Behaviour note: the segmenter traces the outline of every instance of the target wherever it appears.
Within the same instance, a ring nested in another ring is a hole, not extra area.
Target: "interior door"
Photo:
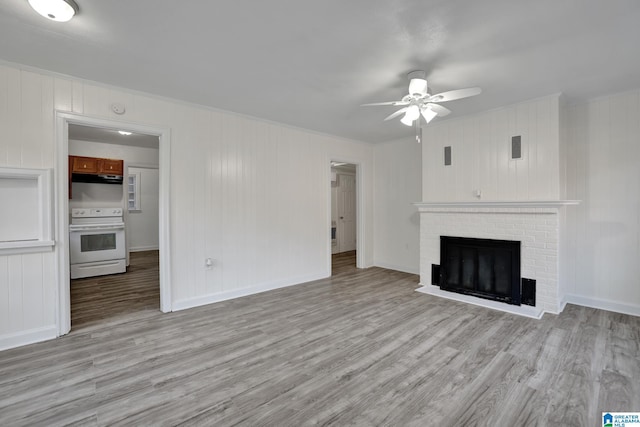
[[[338,252],[343,252],[356,250],[356,181],[354,175],[343,174],[339,174],[338,179],[338,221],[337,225],[338,243]]]

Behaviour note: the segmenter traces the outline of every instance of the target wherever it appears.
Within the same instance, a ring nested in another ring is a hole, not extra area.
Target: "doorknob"
[[[340,219],[344,219],[344,217],[342,216],[340,216]]]

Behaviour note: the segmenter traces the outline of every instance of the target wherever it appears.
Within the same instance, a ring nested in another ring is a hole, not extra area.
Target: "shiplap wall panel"
[[[528,200],[530,196],[529,191],[530,186],[529,183],[529,164],[528,157],[524,148],[526,141],[530,136],[529,123],[529,106],[525,104],[521,104],[516,107],[515,122],[515,128],[511,135],[520,135],[524,137],[525,141],[521,140],[522,148],[522,158],[518,160],[513,160],[510,162],[516,165],[517,187],[522,190],[518,192],[519,199],[524,200]],[[508,157],[511,157],[511,150],[509,149]],[[509,146],[511,142],[509,137]]]
[[[10,292],[11,288],[9,280],[9,256],[2,256],[0,259],[0,336],[9,332],[10,330]]]
[[[373,147],[368,144],[314,133],[221,111],[213,110],[98,84],[1,65],[0,70],[0,122],[3,132],[0,142],[0,166],[55,168],[55,109],[126,122],[169,128],[171,133],[171,273],[173,306],[186,307],[216,300],[217,295],[235,295],[241,290],[263,289],[329,275],[328,159],[347,158],[362,164],[364,232],[364,267],[373,264]],[[55,327],[57,298],[56,251],[33,254],[0,256],[0,296],[6,308],[0,316],[0,346],[4,338],[35,330]],[[124,103],[127,112],[120,116],[110,110],[113,103]],[[213,268],[205,269],[204,261],[209,257],[215,260]]]
[[[10,131],[9,120],[10,111],[9,106],[9,96],[8,73],[9,70],[6,67],[0,66],[0,129],[2,129],[2,135],[0,138],[0,167],[8,165],[8,150],[10,138],[9,131]]]
[[[2,136],[7,138],[7,165],[16,166],[23,166],[21,152],[22,148],[22,144],[15,143],[22,140],[20,132],[22,105],[21,86],[21,75],[19,71],[15,69],[7,69],[7,103],[8,107],[6,126]]]
[[[38,301],[34,301],[33,304],[26,308],[26,303],[23,299],[23,292],[25,284],[23,281],[23,256],[18,255],[8,256],[7,277],[9,288],[9,325],[8,332],[27,330],[24,326],[24,319],[30,316],[35,316],[38,314],[34,311],[38,308]],[[39,266],[35,265],[31,268],[38,268]]]
[[[432,123],[424,128],[423,161],[423,201],[463,201],[476,200],[475,190],[482,190],[482,200],[534,200],[557,199],[559,195],[559,165],[558,161],[559,139],[559,95],[553,95],[467,117]],[[511,160],[511,136],[522,135],[523,159]],[[452,166],[443,166],[443,152],[445,146],[452,146]]]
[[[57,77],[53,78],[54,97],[55,108],[60,110],[67,111],[73,111],[72,84],[70,80]]]
[[[34,254],[26,254],[22,256],[22,275],[21,279],[23,284],[22,294],[23,300],[30,302],[30,310],[23,310],[23,327],[28,330],[37,328],[42,326],[45,320],[43,316],[44,310],[43,267],[44,269],[43,254],[36,253]]]
[[[413,203],[420,201],[421,195],[421,154],[422,147],[412,137],[375,145],[374,150],[374,166],[375,170],[374,185],[374,209],[375,215],[374,222],[375,226],[374,239],[374,265],[418,274],[420,266],[419,246],[420,222],[419,214]]]
[[[569,134],[567,158],[567,197],[580,199],[584,202],[568,212],[569,251],[576,254],[571,260],[567,292],[569,301],[577,300],[590,305],[640,312],[640,289],[637,285],[640,269],[640,166],[640,90],[599,98],[569,108]]]
[[[81,81],[72,80],[72,95],[71,93],[72,100],[72,108],[73,108],[72,112],[79,114],[84,114],[84,85]],[[63,112],[64,110],[62,107],[61,109]]]

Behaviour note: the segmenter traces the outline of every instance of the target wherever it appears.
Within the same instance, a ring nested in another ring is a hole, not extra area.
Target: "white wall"
[[[574,199],[583,201],[580,205],[564,207],[560,217],[560,294],[569,302],[616,311],[640,315],[640,286],[636,286],[640,275],[640,145],[640,90],[600,98],[567,108],[561,97],[555,95],[471,116],[441,122],[425,128],[423,146],[423,201],[474,201],[473,190],[482,188],[483,200],[543,200]],[[509,159],[510,136],[522,134],[524,159],[514,161]],[[443,167],[443,148],[446,144],[453,147],[453,166]]]
[[[0,166],[43,168],[55,168],[54,113],[56,109],[94,117],[171,128],[171,249],[171,275],[173,308],[183,308],[256,291],[328,276],[330,272],[329,241],[329,162],[332,158],[347,159],[361,166],[363,225],[360,240],[363,245],[364,266],[373,265],[373,212],[372,198],[373,148],[368,144],[305,131],[225,112],[217,111],[106,86],[2,65],[0,69]],[[56,332],[56,252],[0,256],[0,341],[0,348],[52,337]],[[127,109],[125,116],[117,116],[109,110],[113,102],[123,103]],[[207,256],[216,259],[214,268],[206,270],[203,262]]]
[[[130,251],[138,251],[158,249],[159,241],[159,169],[150,168],[128,167],[129,174],[138,174],[140,191],[139,196],[140,210],[129,212],[127,218],[127,235],[128,247]]]
[[[374,163],[375,167],[374,184],[374,263],[378,266],[418,274],[420,258],[419,252],[420,218],[416,207],[411,204],[421,201],[421,144],[417,144],[413,137],[374,145]]]
[[[423,201],[464,201],[477,200],[473,191],[482,190],[482,200],[559,200],[559,160],[560,140],[559,117],[559,95],[552,95],[534,100],[517,104],[462,118],[433,122],[423,129]],[[522,135],[522,159],[510,160],[511,136]],[[444,166],[444,146],[452,146],[452,165]]]
[[[581,205],[567,212],[570,264],[569,278],[566,299],[571,302],[640,315],[640,188],[640,91],[638,90],[592,100],[569,109],[569,144],[567,152],[567,197],[584,200]]]

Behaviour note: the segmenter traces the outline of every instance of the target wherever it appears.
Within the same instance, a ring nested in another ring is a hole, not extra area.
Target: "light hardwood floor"
[[[155,251],[131,252],[130,264],[125,274],[119,274],[71,280],[71,307],[72,329],[74,331],[97,325],[104,325],[112,321],[121,321],[123,316],[139,314],[144,311],[158,312],[160,306],[159,287],[159,252]]]
[[[419,278],[413,275],[377,268],[363,270],[342,266],[332,278],[170,314],[160,314],[156,305],[141,303],[138,312],[125,314],[91,309],[91,293],[83,290],[74,314],[76,326],[70,335],[56,340],[0,352],[0,425],[190,425],[223,426],[386,425],[390,426],[463,425],[519,426],[524,425],[600,426],[601,411],[640,411],[640,318],[569,305],[560,316],[546,315],[541,321],[524,318],[414,292]],[[110,294],[106,280],[100,284],[102,294]]]

